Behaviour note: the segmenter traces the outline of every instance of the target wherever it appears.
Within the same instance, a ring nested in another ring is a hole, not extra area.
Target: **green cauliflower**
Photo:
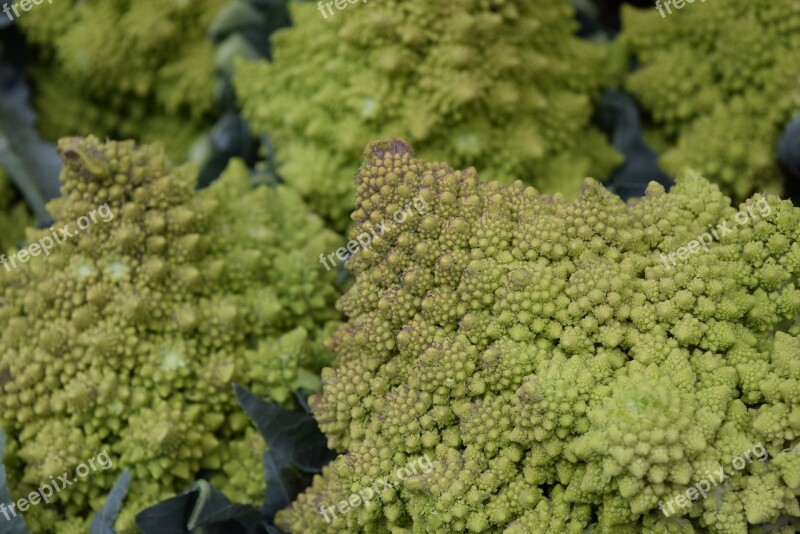
[[[131,138],[146,142],[163,141],[170,159],[185,162],[188,149],[198,136],[212,124],[216,111],[216,85],[213,44],[205,37],[210,24],[225,3],[214,0],[139,0],[132,2],[117,0],[93,0],[77,2],[63,0],[36,7],[17,19],[28,40],[39,47],[41,58],[32,71],[37,91],[34,99],[39,129],[46,138],[54,140],[67,135],[90,135]]]
[[[663,154],[659,163],[670,173],[676,174],[685,167],[692,168],[716,182],[725,193],[740,201],[755,191],[780,192],[783,178],[776,157],[778,139],[787,122],[800,112],[800,4],[794,0],[743,2],[739,0],[716,0],[705,3],[686,4],[679,10],[672,6],[670,15],[662,6],[663,17],[656,8],[640,9],[623,6],[623,31],[620,38],[641,65],[627,80],[627,89],[636,96],[651,121],[651,132]]]
[[[107,448],[114,468],[93,473],[85,480],[56,494],[50,505],[33,507],[24,515],[34,532],[60,530],[63,516],[76,523],[98,510],[121,469],[130,468],[134,479],[117,525],[119,533],[130,532],[136,512],[184,490],[204,469],[218,471],[215,482],[233,498],[258,504],[263,497],[263,468],[259,468],[263,442],[258,448],[247,418],[238,407],[231,384],[237,382],[274,402],[291,405],[293,389],[315,389],[314,374],[331,361],[320,340],[337,326],[335,275],[319,268],[317,256],[341,242],[304,205],[298,194],[287,188],[253,187],[245,164],[236,159],[213,186],[196,192],[197,170],[191,166],[173,166],[157,146],[136,146],[133,141],[103,143],[91,138],[63,138],[57,146],[65,165],[61,175],[62,197],[47,204],[62,243],[53,245],[51,229],[27,230],[28,243],[51,243],[47,256],[39,248],[35,257],[2,257],[10,270],[0,269],[0,417],[9,438],[7,462],[12,493],[18,498]]]
[[[622,159],[590,123],[594,99],[604,83],[611,83],[618,69],[611,68],[610,55],[604,46],[582,41],[572,35],[578,26],[568,2],[502,0],[454,2],[450,0],[385,0],[347,5],[347,9],[324,18],[317,4],[290,4],[294,27],[278,30],[273,37],[273,61],[239,62],[234,79],[242,112],[255,131],[268,133],[273,141],[279,174],[306,197],[315,211],[332,221],[336,228],[344,228],[353,200],[352,169],[357,167],[362,147],[372,140],[390,135],[400,135],[427,148],[424,156],[452,161],[455,166],[474,166],[491,178],[529,180],[544,190],[576,195],[586,175],[605,179]]]
[[[669,194],[653,181],[642,199],[627,204],[588,178],[577,200],[544,195],[518,181],[509,185],[480,181],[474,169],[455,170],[444,164],[421,161],[403,140],[371,143],[356,179],[357,203],[352,238],[391,218],[413,198],[422,197],[430,209],[388,229],[346,262],[356,281],[336,306],[350,318],[329,341],[339,366],[322,370],[323,391],[310,402],[330,446],[342,452],[277,521],[291,533],[342,532],[388,533],[521,532],[683,532],[746,533],[749,526],[775,524],[799,516],[800,465],[784,451],[800,438],[800,209],[774,196],[757,195],[735,208],[717,187],[693,172],[682,176]],[[699,484],[708,497],[677,508],[674,500]],[[413,476],[402,469],[417,457],[429,457],[430,469],[417,469]],[[721,468],[731,475],[722,485],[706,479]]]

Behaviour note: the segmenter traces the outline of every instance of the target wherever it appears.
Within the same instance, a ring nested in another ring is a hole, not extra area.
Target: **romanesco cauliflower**
[[[591,526],[602,532],[679,532],[746,533],[749,526],[775,524],[800,516],[797,460],[786,451],[800,436],[800,209],[774,196],[757,195],[736,209],[718,189],[694,172],[682,177],[669,194],[653,182],[645,197],[628,205],[588,179],[577,201],[542,194],[520,183],[479,182],[476,172],[418,160],[406,142],[395,140],[370,144],[356,179],[357,203],[351,235],[364,232],[420,194],[432,209],[395,226],[347,261],[357,280],[337,305],[350,318],[329,341],[340,365],[323,370],[323,392],[311,404],[330,446],[343,452],[278,519],[289,532],[507,532],[583,532]],[[424,453],[434,467],[381,490],[369,503],[342,511],[341,502]],[[731,476],[708,494],[676,508],[674,499],[722,468]],[[716,226],[727,229],[716,242],[673,263],[668,255]],[[758,449],[765,453],[738,469],[735,458]]]
[[[64,516],[74,523],[100,507],[120,470],[130,468],[134,479],[117,524],[118,532],[131,532],[135,513],[184,489],[205,469],[218,470],[219,487],[237,500],[259,503],[263,497],[263,470],[258,469],[262,450],[249,446],[255,441],[246,416],[239,410],[231,385],[235,381],[278,403],[292,402],[292,392],[329,361],[319,341],[339,319],[332,305],[337,295],[331,274],[318,269],[315,255],[340,243],[304,205],[297,194],[286,188],[251,187],[249,173],[242,162],[233,162],[217,183],[197,193],[194,167],[173,167],[156,146],[137,146],[131,141],[102,143],[92,138],[63,138],[57,146],[64,161],[62,196],[48,204],[58,230],[73,234],[44,254],[0,267],[0,412],[0,420],[9,437],[7,461],[12,492],[18,497],[107,448],[115,466],[56,494],[50,505],[32,507],[24,518],[35,532],[60,530]],[[77,228],[76,221],[105,202],[110,211],[89,228]],[[31,244],[51,232],[29,228],[26,236]],[[247,450],[252,458],[234,457]]]
[[[267,132],[274,141],[280,174],[309,200],[313,208],[341,229],[352,206],[352,174],[364,144],[382,136],[401,135],[426,147],[426,156],[474,166],[493,178],[531,180],[544,189],[576,195],[584,176],[607,177],[620,160],[599,131],[590,125],[592,102],[603,83],[613,78],[604,46],[581,41],[572,35],[577,27],[572,9],[567,2],[504,0],[453,2],[449,0],[383,0],[356,5],[325,20],[315,4],[291,3],[294,26],[273,34],[273,61],[239,63],[234,81],[244,114],[255,131]]]
[[[623,8],[623,40],[639,60],[640,68],[629,76],[626,86],[639,100],[653,122],[664,151],[661,162],[668,172],[677,173],[684,167],[692,168],[718,183],[725,193],[742,200],[755,191],[780,192],[782,176],[776,157],[777,142],[786,123],[800,112],[800,4],[794,0],[773,0],[769,2],[743,2],[739,0],[717,0],[690,5],[662,17],[656,9]]]
[[[185,162],[188,147],[212,122],[216,104],[213,44],[207,38],[208,27],[225,3],[214,0],[175,1],[149,0],[123,2],[116,0],[92,0],[83,2],[57,1],[32,10],[18,21],[29,41],[39,46],[42,59],[32,70],[37,90],[34,103],[39,115],[38,126],[45,137],[54,140],[66,135],[93,135],[127,138],[132,137],[143,142],[163,141],[170,159]]]

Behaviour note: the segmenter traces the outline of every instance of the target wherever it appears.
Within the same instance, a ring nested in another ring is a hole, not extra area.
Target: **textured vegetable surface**
[[[777,142],[786,123],[800,111],[800,4],[794,0],[778,0],[766,2],[742,2],[738,0],[719,0],[685,7],[663,17],[654,9],[623,8],[623,31],[621,38],[638,58],[641,67],[627,79],[627,85],[654,121],[653,138],[664,152],[660,162],[668,172],[676,173],[685,167],[693,168],[718,184],[726,194],[741,200],[756,191],[780,192],[782,176],[776,158]]]
[[[93,0],[78,2],[64,0],[37,7],[18,19],[29,41],[39,46],[41,59],[32,70],[37,89],[35,105],[40,117],[39,129],[47,138],[55,140],[62,136],[91,134],[119,138],[133,137],[144,142],[163,142],[170,157],[177,161],[185,161],[187,149],[199,134],[211,124],[215,105],[214,49],[206,34],[212,20],[225,4],[216,0],[169,1],[157,0]]]
[[[356,179],[357,203],[351,235],[363,232],[421,194],[431,211],[395,226],[347,262],[357,280],[337,305],[350,319],[331,339],[340,366],[323,371],[323,391],[311,404],[331,447],[343,452],[278,521],[290,532],[581,532],[593,524],[602,532],[746,532],[749,525],[785,525],[799,516],[800,466],[792,448],[800,437],[800,242],[800,210],[774,196],[755,196],[739,207],[750,219],[747,225],[718,188],[696,174],[683,176],[669,194],[653,183],[643,199],[628,205],[589,179],[576,202],[542,194],[520,183],[480,182],[474,170],[455,171],[445,164],[421,162],[403,140],[371,143]],[[769,453],[769,461],[752,461],[709,494],[668,517],[657,509],[721,467],[732,473],[731,461],[760,444]],[[425,453],[434,467],[381,492],[380,497],[326,522],[319,506],[329,509]],[[716,241],[672,266],[660,259],[709,231],[710,224],[729,229]]]
[[[313,208],[342,228],[352,205],[352,173],[364,144],[387,135],[401,135],[425,147],[426,155],[462,165],[474,165],[488,176],[506,180],[517,179],[532,180],[542,189],[575,195],[586,175],[604,179],[621,160],[598,131],[590,125],[593,98],[614,75],[604,46],[578,40],[573,34],[577,26],[572,9],[567,2],[478,0],[455,2],[448,0],[390,0],[352,5],[346,10],[324,19],[315,4],[291,4],[294,26],[277,32],[273,38],[274,62],[240,63],[235,80],[244,115],[255,131],[267,131],[274,141],[280,174],[309,200]]]
[[[196,168],[171,166],[159,148],[127,142],[102,143],[91,137],[61,139],[58,149],[64,160],[62,196],[48,205],[58,228],[75,235],[11,271],[0,270],[0,353],[0,420],[9,437],[7,460],[11,491],[18,498],[107,448],[114,466],[56,494],[49,506],[34,506],[24,516],[31,529],[38,532],[71,528],[85,532],[91,511],[98,509],[122,468],[130,468],[134,480],[117,524],[118,532],[130,532],[135,512],[183,490],[205,469],[219,472],[219,487],[240,502],[261,503],[264,477],[257,437],[237,405],[231,385],[234,381],[277,403],[292,403],[292,389],[315,389],[313,376],[329,359],[318,341],[336,324],[334,275],[318,268],[316,254],[340,244],[335,234],[324,229],[319,218],[309,213],[296,193],[284,187],[252,189],[247,168],[235,161],[215,184],[196,193]],[[75,222],[105,202],[114,218],[106,216],[87,228],[78,229]],[[28,241],[34,243],[50,231],[28,229]]]

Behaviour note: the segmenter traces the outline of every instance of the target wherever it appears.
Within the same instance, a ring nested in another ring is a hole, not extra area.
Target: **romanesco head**
[[[27,242],[53,245],[25,262],[3,258],[10,270],[0,268],[0,323],[6,326],[0,335],[0,414],[9,438],[8,465],[12,491],[18,497],[107,449],[114,468],[95,472],[85,480],[56,494],[51,505],[30,508],[29,522],[37,532],[59,530],[59,512],[70,518],[86,517],[100,507],[120,470],[130,468],[134,481],[117,525],[120,533],[129,531],[136,512],[182,490],[204,470],[217,470],[220,488],[256,504],[263,498],[263,470],[257,468],[263,448],[245,446],[254,441],[245,415],[239,411],[231,385],[235,382],[257,389],[260,395],[279,403],[293,402],[289,394],[328,362],[319,338],[337,321],[333,275],[318,268],[316,255],[340,242],[303,204],[298,195],[285,187],[252,189],[247,168],[236,160],[212,187],[196,192],[196,168],[171,165],[159,148],[127,142],[103,142],[91,137],[62,139],[57,146],[64,161],[62,196],[48,205],[55,220],[54,231],[28,229]],[[246,450],[253,458],[238,457]]]
[[[274,141],[280,174],[307,197],[315,210],[342,227],[353,202],[352,171],[366,142],[388,135],[401,135],[426,147],[426,156],[445,159],[459,165],[474,165],[493,178],[531,180],[545,190],[577,194],[582,179],[588,175],[605,178],[620,161],[599,131],[591,126],[592,102],[609,73],[605,50],[600,45],[579,41],[573,34],[577,26],[571,6],[564,2],[520,1],[388,0],[353,4],[330,15],[323,5],[291,3],[294,27],[279,30],[273,37],[273,60],[239,64],[234,80],[244,115],[256,131],[267,132]]]
[[[18,19],[29,41],[41,47],[44,61],[32,71],[37,87],[35,105],[39,116],[38,128],[47,138],[55,140],[62,136],[95,134],[100,137],[135,138],[143,142],[162,141],[171,159],[185,161],[187,150],[202,130],[210,126],[216,104],[213,44],[207,39],[207,29],[225,3],[212,0],[178,1],[142,0],[123,2],[112,0],[95,0],[87,2],[53,2],[37,7]]]
[[[743,2],[736,0],[721,0],[685,5],[669,14],[662,8],[663,16],[655,9],[623,8],[623,39],[640,64],[640,68],[628,76],[627,87],[639,100],[665,145],[661,162],[668,172],[677,173],[685,167],[693,168],[718,184],[723,191],[739,200],[765,187],[774,192],[780,191],[782,175],[776,159],[777,142],[786,123],[800,112],[800,41],[796,31],[800,23],[800,4],[792,0],[778,0],[767,2]]]
[[[604,532],[739,532],[799,514],[797,461],[782,451],[800,439],[800,288],[800,210],[774,196],[757,195],[737,208],[714,186],[694,172],[681,177],[670,193],[653,182],[644,198],[627,204],[588,179],[577,201],[545,195],[520,183],[481,182],[474,169],[459,170],[418,159],[405,141],[394,140],[370,144],[357,177],[353,236],[385,219],[419,196],[430,209],[392,226],[346,262],[356,282],[337,304],[349,319],[330,340],[339,367],[323,370],[323,393],[311,399],[315,415],[331,446],[343,452],[278,521],[291,532],[583,532],[589,526]],[[723,467],[731,476],[704,498],[670,511],[672,500]],[[338,504],[385,476],[395,483],[365,504],[331,517]],[[397,481],[395,474],[413,458],[429,456],[431,468]],[[751,460],[739,469],[734,461],[747,452]]]

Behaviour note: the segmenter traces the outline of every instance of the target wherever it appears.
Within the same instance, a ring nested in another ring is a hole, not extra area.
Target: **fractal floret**
[[[738,200],[758,191],[780,192],[782,176],[776,157],[778,140],[787,122],[800,112],[800,4],[794,0],[776,0],[768,2],[742,2],[738,0],[719,0],[705,3],[687,4],[680,10],[661,3],[662,16],[657,9],[638,10],[627,5],[623,10],[623,40],[638,59],[640,67],[628,77],[627,87],[638,99],[652,123],[653,141],[664,151],[660,162],[668,172],[677,173],[684,168],[692,168],[717,183],[724,192]]]
[[[57,494],[49,505],[32,507],[24,518],[36,533],[66,530],[61,518],[80,523],[102,505],[116,477],[126,467],[134,477],[116,531],[130,533],[135,513],[184,489],[204,471],[218,472],[214,482],[237,501],[259,503],[263,497],[264,470],[259,468],[262,450],[231,389],[235,381],[276,403],[292,404],[292,390],[319,388],[312,378],[329,361],[320,340],[336,327],[339,317],[332,305],[338,296],[330,273],[318,269],[315,255],[338,245],[340,239],[308,211],[297,194],[286,188],[252,187],[249,172],[242,162],[234,161],[212,187],[196,192],[197,170],[190,166],[172,166],[158,147],[128,141],[103,143],[92,137],[61,139],[57,147],[63,159],[62,197],[47,204],[55,220],[52,230],[27,230],[28,248],[4,258],[0,273],[0,323],[6,325],[0,336],[0,417],[9,440],[6,460],[12,493],[18,498],[106,449],[114,469],[103,470]]]
[[[598,129],[591,127],[592,101],[603,84],[617,77],[612,56],[602,45],[581,41],[573,35],[577,26],[569,3],[525,0],[472,0],[461,2],[446,0],[384,0],[376,2],[350,4],[345,11],[330,14],[324,4],[292,3],[293,26],[273,34],[273,60],[238,64],[235,83],[244,115],[256,131],[268,133],[273,140],[280,174],[303,194],[315,210],[341,228],[352,205],[352,169],[357,167],[363,146],[375,139],[398,134],[426,148],[425,156],[475,166],[489,178],[533,180],[540,189],[576,195],[585,176],[605,179],[621,160]]]
[[[408,144],[397,139],[370,144],[356,178],[357,201],[351,235],[361,235],[420,195],[431,208],[391,228],[347,261],[356,283],[337,303],[349,319],[329,340],[339,366],[323,370],[323,393],[312,398],[312,408],[330,446],[343,452],[277,520],[289,532],[402,532],[425,533],[480,532],[684,532],[743,533],[755,525],[774,532],[800,518],[800,463],[795,453],[800,430],[800,209],[775,196],[757,195],[738,206],[697,173],[686,173],[669,193],[653,182],[644,197],[628,205],[589,178],[576,201],[545,195],[517,181],[509,185],[480,181],[474,168],[460,170],[418,159]],[[417,457],[429,458],[431,468],[410,473],[402,468]]]
[[[175,1],[145,0],[126,2],[115,0],[93,0],[84,2],[57,1],[34,9],[19,18],[19,23],[29,41],[39,47],[42,59],[32,71],[37,90],[34,104],[39,114],[38,127],[44,136],[53,140],[69,135],[96,135],[100,137],[135,138],[143,142],[163,141],[170,159],[184,162],[191,143],[213,122],[216,102],[213,45],[207,38],[207,29],[225,3],[214,0]]]

